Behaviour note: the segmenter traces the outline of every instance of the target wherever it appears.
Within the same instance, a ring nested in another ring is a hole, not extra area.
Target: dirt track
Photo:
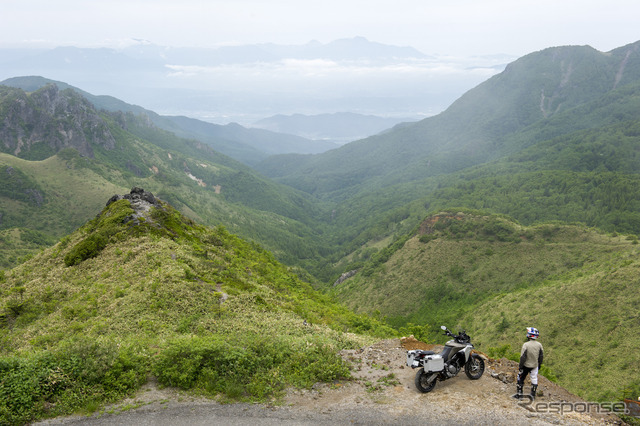
[[[256,404],[221,404],[208,400],[193,398],[171,389],[159,389],[151,382],[133,398],[92,417],[72,417],[47,421],[40,424],[127,425],[159,425],[258,424],[262,425],[335,424],[391,424],[414,425],[455,423],[460,424],[513,425],[518,424],[537,425],[557,424],[572,425],[619,423],[618,417],[571,412],[570,403],[585,403],[581,399],[541,377],[539,389],[543,394],[535,401],[540,403],[565,402],[563,414],[550,409],[537,411],[520,405],[511,396],[516,388],[512,382],[517,365],[509,360],[488,360],[484,376],[478,381],[468,380],[464,373],[452,379],[438,383],[432,392],[425,394],[418,392],[414,385],[415,371],[405,365],[407,349],[426,348],[422,343],[410,339],[406,340],[393,339],[380,342],[370,347],[343,352],[343,357],[353,365],[354,381],[317,385],[313,389],[290,391],[282,404],[271,406]]]

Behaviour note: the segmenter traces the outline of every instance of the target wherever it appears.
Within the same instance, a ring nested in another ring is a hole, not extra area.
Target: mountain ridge
[[[257,168],[279,182],[292,185],[308,193],[316,206],[315,218],[321,218],[321,228],[295,234],[323,236],[321,253],[330,253],[328,246],[338,247],[332,254],[331,265],[343,265],[350,252],[370,252],[362,246],[371,241],[386,241],[392,232],[406,231],[417,223],[431,208],[464,205],[471,208],[488,208],[514,215],[519,220],[576,220],[610,229],[617,228],[626,232],[636,232],[635,217],[629,203],[617,203],[623,210],[613,214],[601,203],[593,204],[600,210],[580,216],[577,209],[567,214],[567,207],[579,205],[565,202],[553,217],[549,215],[561,200],[548,198],[549,190],[542,191],[544,197],[528,197],[523,182],[533,183],[529,176],[514,174],[510,180],[506,175],[525,165],[532,174],[531,165],[520,160],[504,165],[504,155],[516,156],[520,150],[530,148],[549,139],[623,120],[633,120],[633,106],[637,98],[634,87],[638,42],[604,54],[588,47],[551,48],[529,55],[510,66],[508,72],[494,77],[471,91],[449,108],[457,114],[448,116],[444,113],[413,124],[401,124],[383,134],[354,142],[325,154],[274,157]],[[473,199],[473,186],[466,181],[477,178],[484,191],[504,191],[500,187],[506,185],[517,194],[519,204],[527,198],[536,204],[537,216],[519,206],[500,204],[493,195],[481,200]],[[539,85],[520,84],[529,80],[549,82],[549,94],[562,85],[554,102],[547,104],[558,111],[544,120],[540,102]],[[562,86],[564,65],[586,58],[597,58],[595,69],[571,72],[577,87]],[[478,108],[486,94],[494,91],[492,103],[498,105],[503,93],[509,93],[510,99],[527,99],[523,106],[506,104],[496,111],[492,108]],[[574,96],[595,75],[605,75],[608,81],[595,86],[593,93],[585,93],[582,101]],[[590,200],[594,195],[587,186],[593,176],[580,176],[564,171],[561,178],[579,182]],[[597,179],[612,179],[608,186],[619,181],[634,180],[634,176],[600,175]],[[452,148],[433,142],[443,138],[450,144],[462,138],[466,143]],[[331,275],[340,275],[343,271],[329,271],[332,267],[322,272],[322,279],[332,283]],[[234,200],[256,204],[255,197],[235,195]],[[296,207],[296,219],[304,218],[306,226],[314,223]],[[541,181],[558,182],[549,171],[544,171]],[[368,161],[373,156],[384,159],[383,164]],[[129,169],[147,171],[139,162]],[[168,196],[176,205],[186,206],[174,196]],[[518,117],[523,114],[521,119],[509,121],[503,117]],[[477,123],[469,128],[456,123]],[[310,259],[307,249],[301,249],[306,259]],[[553,71],[551,76],[543,76],[546,69]],[[149,129],[140,129],[139,135],[149,133]],[[304,246],[301,237],[295,246]],[[489,150],[478,144],[490,144]],[[497,172],[499,179],[489,180]],[[523,69],[528,74],[518,77]],[[258,236],[263,231],[252,229]],[[621,154],[609,152],[615,158]],[[450,139],[445,135],[456,132]],[[548,214],[540,214],[545,207]],[[520,189],[511,185],[518,182]],[[518,91],[509,91],[514,85]],[[582,155],[575,149],[573,155]],[[616,90],[611,90],[617,80]]]
[[[253,165],[271,155],[287,153],[319,153],[336,147],[336,145],[319,141],[314,141],[298,136],[258,129],[246,128],[235,123],[220,125],[182,116],[163,116],[139,106],[129,104],[111,96],[102,95],[98,96],[94,95],[65,83],[36,76],[16,77],[0,82],[0,84],[21,89],[30,92],[35,92],[49,84],[53,84],[63,90],[71,89],[87,99],[98,109],[104,109],[111,112],[129,112],[139,115],[145,115],[156,125],[160,128],[171,132],[181,137],[201,140],[220,152],[246,164]]]
[[[66,148],[56,152],[59,147],[52,138],[48,149],[37,149],[28,156],[37,161],[21,159],[6,154],[0,155],[0,170],[7,174],[7,167],[24,182],[19,185],[8,179],[0,181],[0,228],[9,234],[18,228],[28,228],[43,236],[36,240],[49,241],[51,237],[59,238],[81,224],[99,204],[100,195],[105,188],[121,190],[129,186],[146,186],[193,218],[211,225],[224,222],[229,229],[255,241],[259,241],[278,255],[288,258],[291,254],[307,259],[325,243],[316,238],[314,243],[304,245],[301,240],[306,236],[319,235],[311,216],[323,214],[320,206],[304,194],[276,184],[260,176],[247,166],[213,150],[208,144],[191,139],[182,139],[154,125],[148,117],[136,115],[132,112],[98,112],[91,109],[92,116],[108,130],[115,143],[115,147],[99,145],[91,137],[87,140],[93,156],[83,156],[75,149]],[[16,234],[12,233],[0,247],[3,254],[17,260],[9,251],[16,242]],[[60,109],[54,115],[55,119],[67,124],[68,110]],[[37,194],[44,202],[34,206],[27,194]],[[81,203],[76,210],[66,208],[69,199]],[[298,246],[298,250],[282,250],[281,244]],[[38,90],[45,92],[57,90],[52,86]],[[64,91],[55,93],[65,93],[75,99],[75,92]],[[22,158],[29,154],[23,145]],[[22,130],[20,120],[16,119],[15,125]],[[15,151],[2,145],[2,151]],[[26,129],[38,128],[27,123]]]
[[[344,189],[341,182],[348,179],[355,186],[372,179],[383,180],[388,171],[415,166],[424,176],[429,174],[429,156],[434,164],[451,162],[447,158],[455,155],[460,166],[451,170],[448,163],[445,170],[452,171],[491,160],[505,154],[501,150],[505,138],[522,128],[551,117],[549,112],[556,114],[563,110],[578,106],[625,84],[636,82],[640,79],[639,41],[606,53],[599,52],[590,47],[565,47],[551,48],[524,56],[509,65],[504,71],[465,93],[442,113],[386,133],[382,136],[374,136],[323,155],[309,156],[297,162],[299,171],[288,176],[277,175],[278,159],[269,159],[257,169],[284,183],[312,193],[331,193],[339,188]],[[351,173],[345,171],[345,163],[352,162],[355,156],[362,165]],[[597,62],[597,67],[579,67],[586,62]],[[332,173],[342,178],[332,182],[330,177]],[[619,78],[620,69],[625,70]],[[584,90],[595,85],[595,89]],[[411,175],[406,179],[416,179]],[[435,174],[441,170],[436,167]]]
[[[120,399],[138,388],[152,373],[161,384],[236,400],[268,400],[290,386],[306,388],[318,381],[330,381],[350,374],[336,352],[341,348],[354,348],[378,336],[388,335],[393,330],[376,320],[354,314],[314,290],[262,248],[230,234],[222,225],[211,229],[186,218],[168,204],[142,188],[133,188],[129,194],[111,197],[99,214],[59,242],[12,270],[0,271],[0,403],[0,423],[21,425],[39,418],[61,415]]]

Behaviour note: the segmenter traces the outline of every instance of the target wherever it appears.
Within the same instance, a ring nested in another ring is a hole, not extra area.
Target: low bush
[[[87,238],[83,240],[71,249],[64,259],[66,266],[72,266],[78,264],[87,259],[95,257],[106,247],[109,238],[101,233],[97,233],[88,236]]]
[[[98,402],[112,401],[127,395],[141,385],[146,378],[146,361],[129,349],[118,350],[113,344],[104,346],[92,341],[81,340],[67,343],[54,352],[47,351],[35,353],[21,357],[0,357],[0,424],[5,425],[23,424],[40,418],[68,414]]]
[[[319,381],[330,381],[350,376],[348,368],[336,353],[336,349],[332,342],[326,342],[319,339],[297,339],[290,337],[268,336],[245,336],[234,341],[217,336],[208,337],[182,337],[169,342],[157,358],[153,370],[160,383],[167,386],[175,386],[185,389],[194,389],[210,395],[222,394],[234,399],[259,399],[279,395],[287,386],[308,387]]]
[[[64,261],[66,266],[72,266],[80,263],[87,259],[95,257],[106,247],[111,237],[124,230],[124,222],[127,217],[133,213],[128,200],[119,200],[108,205],[101,215],[86,224],[85,230],[88,234],[88,236],[75,245],[65,256]]]

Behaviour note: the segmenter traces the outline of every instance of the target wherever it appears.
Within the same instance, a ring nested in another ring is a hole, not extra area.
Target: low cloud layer
[[[316,114],[348,111],[383,116],[423,117],[439,113],[465,92],[499,72],[514,58],[505,55],[464,57],[426,55],[412,48],[385,45],[357,37],[324,44],[313,42],[301,46],[267,44],[225,47],[214,49],[164,47],[141,41],[121,49],[87,49],[67,47],[34,51],[0,51],[5,66],[0,71],[0,79],[23,75],[39,75],[68,83],[95,94],[108,94],[165,114],[190,116],[223,124],[233,120],[243,124],[276,114]]]

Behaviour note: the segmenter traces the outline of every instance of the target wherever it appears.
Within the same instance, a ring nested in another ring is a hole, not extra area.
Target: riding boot
[[[532,384],[531,389],[531,394],[530,394],[532,399],[534,399],[536,398],[537,390],[538,385],[536,384]]]
[[[520,399],[522,399],[523,395],[523,385],[518,383],[517,385],[517,389],[516,394],[513,395],[513,398]]]

